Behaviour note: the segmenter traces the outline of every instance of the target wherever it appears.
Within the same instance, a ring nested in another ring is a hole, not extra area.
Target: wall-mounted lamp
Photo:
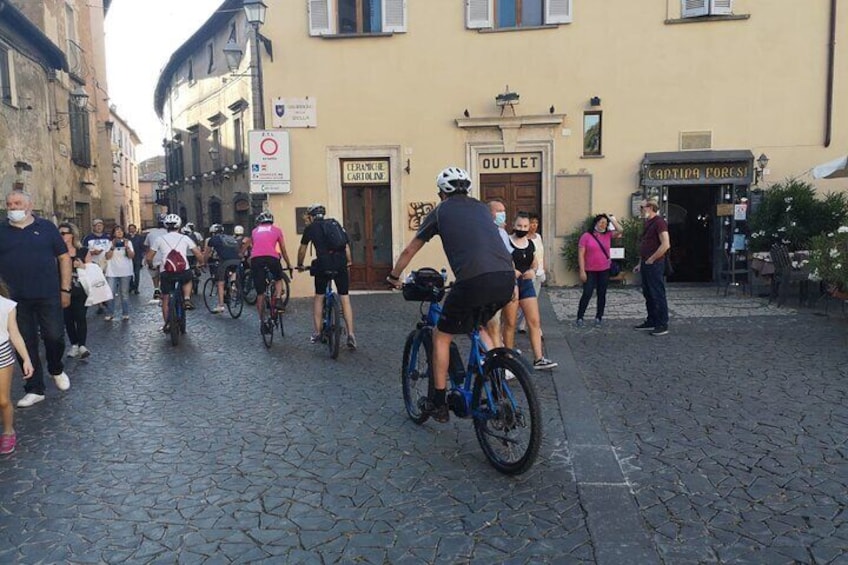
[[[755,167],[755,175],[754,184],[758,185],[763,178],[766,168],[769,162],[769,158],[763,153],[757,159],[757,167]]]
[[[590,106],[595,107],[600,106],[601,104],[601,99],[597,96],[593,96],[595,97],[590,98]]]
[[[83,112],[86,110],[89,97],[83,87],[79,85],[70,92],[71,101],[73,105],[78,111]],[[60,129],[69,125],[70,120],[70,116],[73,112],[69,110],[68,112],[62,112],[57,110],[55,118],[52,123],[53,129]]]

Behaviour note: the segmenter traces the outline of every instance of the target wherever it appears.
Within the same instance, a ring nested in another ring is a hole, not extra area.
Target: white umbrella
[[[815,179],[825,179],[844,178],[848,177],[848,155],[847,155],[817,166],[812,169],[812,174]]]

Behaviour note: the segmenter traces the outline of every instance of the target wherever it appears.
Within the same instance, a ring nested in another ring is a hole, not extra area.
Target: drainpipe
[[[836,22],[837,0],[831,0],[830,5],[829,34],[827,83],[826,88],[826,117],[824,147],[829,147],[831,142],[832,128],[833,100],[833,92],[836,36]]]

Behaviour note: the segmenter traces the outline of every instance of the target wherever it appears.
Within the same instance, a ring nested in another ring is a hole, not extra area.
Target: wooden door
[[[525,212],[535,212],[541,215],[541,173],[516,173],[514,174],[488,174],[480,176],[481,190],[481,198],[484,202],[496,198],[503,200],[506,206],[507,218],[506,228],[511,228],[516,214],[520,211]]]
[[[350,268],[350,288],[360,290],[385,288],[385,278],[390,272],[392,265],[391,194],[389,186],[347,186],[343,188],[344,200],[344,226],[350,238],[351,246],[352,264]]]

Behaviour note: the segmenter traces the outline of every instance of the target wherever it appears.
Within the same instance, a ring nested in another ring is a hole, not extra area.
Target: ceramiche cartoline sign
[[[730,184],[745,185],[753,183],[753,173],[751,163],[744,161],[739,162],[709,163],[648,164],[643,168],[642,184],[646,186],[687,185],[720,184]]]

